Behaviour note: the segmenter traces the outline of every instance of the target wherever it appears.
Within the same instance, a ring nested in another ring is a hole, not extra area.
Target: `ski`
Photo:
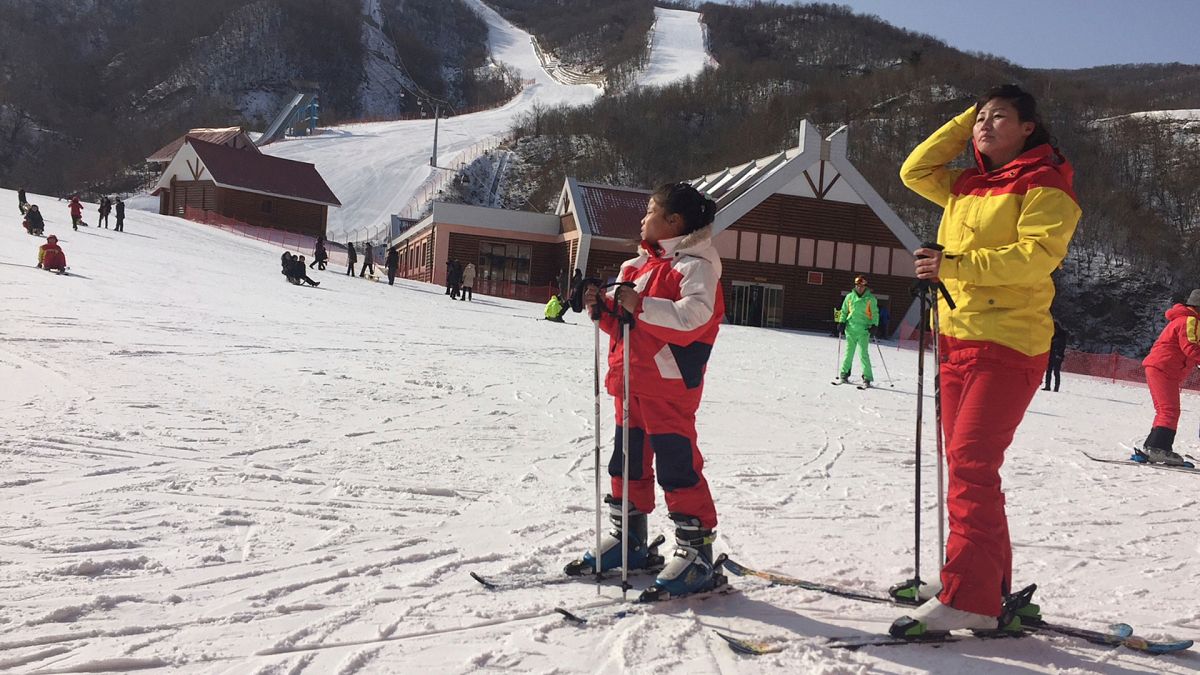
[[[1197,469],[1194,464],[1186,465],[1182,466],[1143,462],[1134,461],[1133,459],[1125,460],[1112,459],[1097,457],[1081,450],[1081,452],[1089,459],[1093,461],[1114,464],[1141,466],[1158,469],[1189,473],[1200,473],[1200,469]]]
[[[581,626],[587,625],[591,619],[599,615],[606,616],[614,619],[618,619],[641,614],[653,607],[657,607],[683,600],[702,601],[712,598],[738,593],[739,589],[727,583],[724,583],[711,589],[652,601],[643,601],[636,599],[629,602],[625,608],[609,612],[606,607],[590,608],[586,611],[577,609],[571,610],[564,607],[556,607],[554,611],[562,616],[565,621]]]
[[[535,574],[508,572],[484,576],[472,571],[469,575],[486,588],[497,591],[522,589],[556,585],[589,582],[597,582],[597,576],[591,572],[580,574],[555,573]],[[657,550],[665,541],[664,535],[658,535],[649,545],[653,565],[628,571],[630,576],[649,574],[657,574],[663,567],[663,559],[657,554]],[[620,568],[601,571],[600,580],[618,578],[622,575]],[[576,560],[568,566],[581,564],[582,560]]]
[[[957,635],[943,633],[914,638],[899,638],[888,635],[865,635],[823,638],[823,642],[814,643],[820,646],[837,649],[855,650],[867,647],[922,645],[938,646],[957,642],[974,640],[1011,639],[1029,636],[1037,632],[1037,625],[1015,633],[999,631]],[[1191,640],[1159,642],[1144,640],[1133,635],[1131,627],[1126,624],[1115,624],[1107,634],[1096,631],[1083,631],[1088,637],[1078,636],[1090,642],[1115,646],[1124,646],[1151,654],[1165,654],[1188,649],[1191,645]],[[745,655],[757,656],[782,652],[788,648],[789,643],[799,640],[810,641],[814,638],[768,640],[740,638],[716,631],[734,652]],[[1102,641],[1094,636],[1104,636]]]
[[[712,597],[736,593],[738,589],[730,585],[722,570],[727,558],[726,554],[721,554],[714,562],[713,586],[707,589],[679,596],[661,595],[651,595],[649,590],[643,592],[626,607],[609,615],[613,618],[620,618],[639,613],[640,609],[680,600],[696,600],[701,601]],[[590,618],[589,613],[578,611],[573,611],[563,607],[556,607],[554,611],[560,614],[565,620],[578,625],[586,625]]]
[[[1155,654],[1168,653],[1188,649],[1194,644],[1192,640],[1160,641],[1149,640],[1133,634],[1133,628],[1125,624],[1117,624],[1107,632],[1082,628],[1045,621],[1039,618],[1022,617],[1023,629],[1028,632],[1048,631],[1084,640],[1094,644],[1122,646],[1135,650]],[[736,576],[753,576],[778,585],[793,586],[855,600],[901,607],[910,607],[914,605],[899,602],[887,595],[852,590],[804,580],[772,572],[766,572],[749,568],[730,559],[724,562],[724,569]],[[890,638],[897,641],[901,638]]]

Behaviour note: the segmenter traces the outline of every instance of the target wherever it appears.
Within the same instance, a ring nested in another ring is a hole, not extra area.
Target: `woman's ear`
[[[672,227],[674,229],[681,234],[685,232],[686,228],[686,223],[681,214],[674,213],[667,216],[666,220]]]

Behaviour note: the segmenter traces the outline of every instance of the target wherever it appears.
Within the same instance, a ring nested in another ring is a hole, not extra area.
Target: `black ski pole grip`
[[[956,306],[944,283],[939,280],[936,283],[936,289],[942,295],[946,302],[949,309],[954,310]],[[940,252],[945,250],[944,246],[935,242],[923,242],[922,247],[938,251]],[[929,256],[920,256],[924,258]]]

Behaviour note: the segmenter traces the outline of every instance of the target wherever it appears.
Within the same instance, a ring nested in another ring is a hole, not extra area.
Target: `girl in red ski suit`
[[[1172,448],[1180,415],[1180,393],[1184,379],[1200,362],[1200,290],[1192,290],[1185,304],[1176,304],[1165,313],[1168,322],[1142,363],[1156,412],[1151,430],[1141,450],[1147,461],[1179,465],[1185,462]]]
[[[703,471],[704,461],[697,444],[695,418],[702,394],[706,365],[724,315],[723,295],[720,283],[721,261],[712,243],[711,225],[717,207],[688,183],[665,184],[651,196],[642,224],[639,256],[622,264],[617,282],[630,282],[632,287],[618,285],[603,298],[593,286],[586,289],[584,305],[604,304],[599,327],[611,337],[606,389],[615,399],[617,429],[609,470],[612,494],[608,499],[615,528],[602,548],[601,569],[618,567],[624,456],[622,447],[623,359],[630,358],[629,453],[630,551],[630,567],[645,566],[646,515],[655,508],[654,479],[663,487],[670,516],[676,525],[677,552],[657,578],[655,587],[674,596],[698,590],[713,576],[711,546],[718,517]],[[622,322],[615,314],[618,309],[633,320],[627,344],[622,340]],[[596,562],[591,552],[582,559],[591,570]]]

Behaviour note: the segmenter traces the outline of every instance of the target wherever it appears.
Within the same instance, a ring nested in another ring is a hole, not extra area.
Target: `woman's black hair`
[[[1005,100],[1012,104],[1017,111],[1020,122],[1033,122],[1035,126],[1034,130],[1026,140],[1022,152],[1026,151],[1043,144],[1049,144],[1057,150],[1057,141],[1050,133],[1038,112],[1036,99],[1031,94],[1015,84],[1003,84],[991,88],[978,98],[976,104],[976,110],[980,109],[993,99],[1000,98]]]
[[[684,182],[663,184],[652,195],[652,199],[662,207],[668,215],[673,214],[679,214],[685,222],[685,235],[713,223],[717,209],[716,203],[703,195],[691,184]]]

